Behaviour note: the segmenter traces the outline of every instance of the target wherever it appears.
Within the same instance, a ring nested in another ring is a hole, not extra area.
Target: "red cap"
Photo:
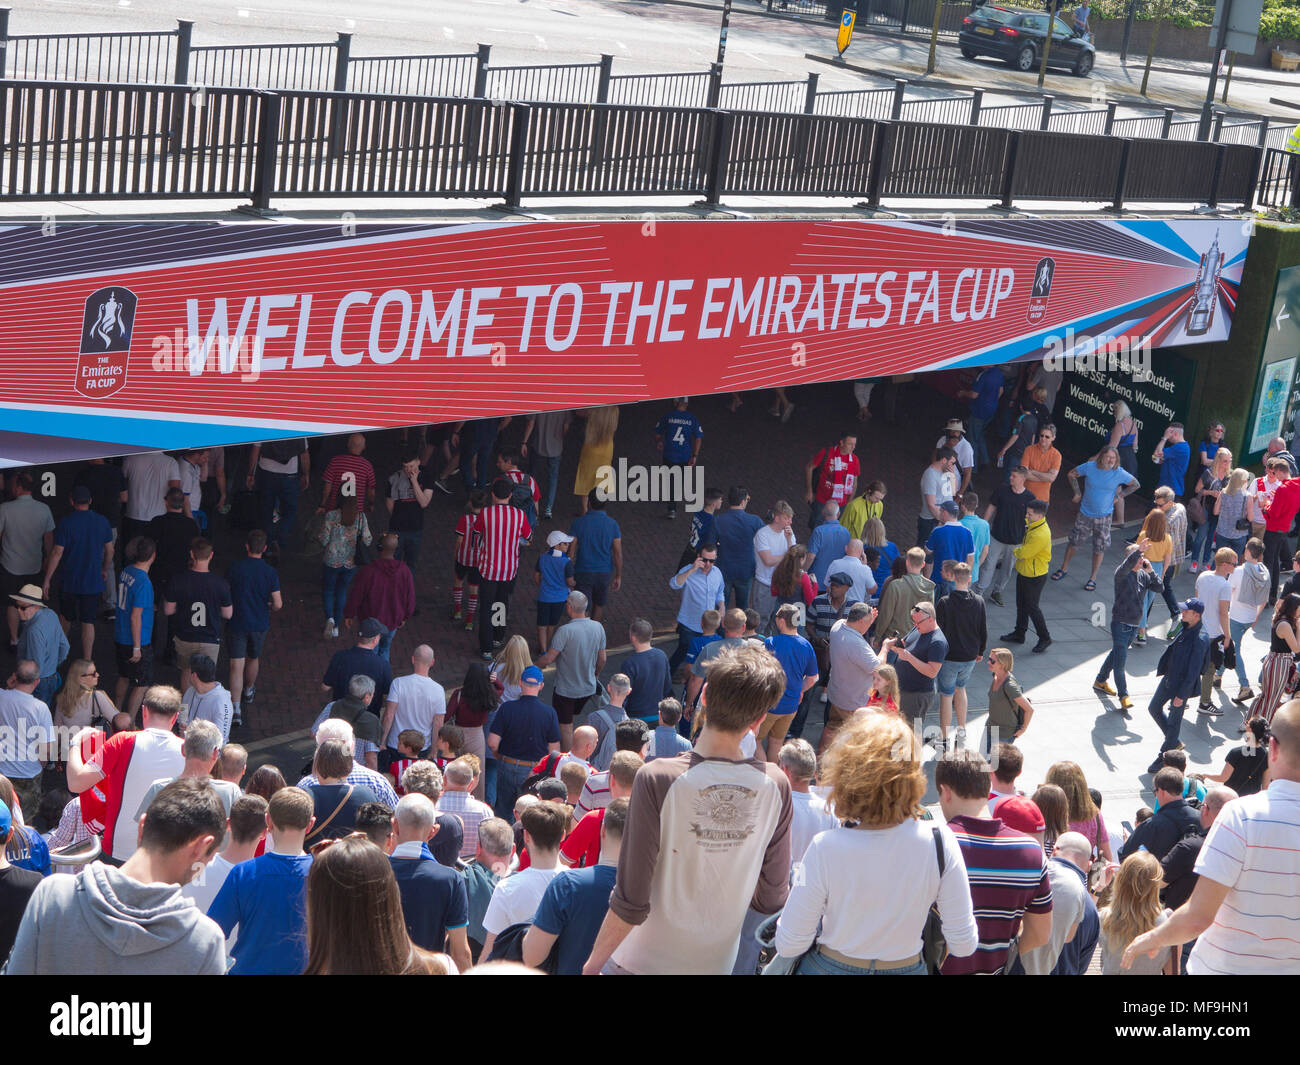
[[[1045,819],[1040,809],[1032,800],[1022,796],[1009,796],[1000,799],[993,806],[992,810],[994,817],[999,818],[1008,828],[1028,834],[1033,834],[1045,831]]]

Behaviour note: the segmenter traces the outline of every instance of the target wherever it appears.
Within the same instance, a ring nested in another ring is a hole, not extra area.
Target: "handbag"
[[[355,790],[355,786],[348,784],[347,789],[339,803],[326,819],[313,827],[307,838],[316,837],[309,843],[303,842],[306,850],[318,843],[324,840],[323,832],[344,807]]]
[[[942,920],[939,913],[937,899],[931,904],[923,930],[922,958],[930,975],[938,975],[948,953],[942,927]],[[941,881],[945,868],[943,844],[938,826],[932,828],[932,833]]]
[[[1186,502],[1186,509],[1190,522],[1197,526],[1205,524],[1208,520],[1208,516],[1203,503],[1199,497],[1193,497]]]
[[[360,567],[368,564],[374,560],[374,555],[372,546],[365,543],[363,539],[363,535],[372,535],[364,513],[357,512],[357,530],[354,554],[354,565]]]

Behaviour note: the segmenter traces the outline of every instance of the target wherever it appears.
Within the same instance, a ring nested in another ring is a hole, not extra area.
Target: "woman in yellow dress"
[[[598,472],[602,467],[611,466],[613,457],[613,439],[618,425],[619,408],[616,404],[592,408],[586,412],[586,431],[575,482],[575,493],[578,497],[580,512],[584,514],[588,511],[588,495],[598,483]]]

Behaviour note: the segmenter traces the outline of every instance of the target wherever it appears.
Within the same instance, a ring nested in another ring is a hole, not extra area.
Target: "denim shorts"
[[[909,968],[882,970],[851,966],[832,959],[822,954],[816,949],[802,957],[795,971],[796,975],[929,975],[924,959]]]
[[[946,696],[951,696],[957,688],[965,689],[979,659],[966,662],[960,662],[944,661],[937,676],[937,685],[939,693]]]

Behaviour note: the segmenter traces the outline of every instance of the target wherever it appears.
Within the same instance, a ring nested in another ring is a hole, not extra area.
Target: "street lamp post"
[[[1217,83],[1219,62],[1225,48],[1233,0],[1223,0],[1219,21],[1218,32],[1213,55],[1211,59],[1211,66],[1206,95],[1201,112],[1197,133],[1197,140],[1208,140],[1213,120],[1214,97]]]

